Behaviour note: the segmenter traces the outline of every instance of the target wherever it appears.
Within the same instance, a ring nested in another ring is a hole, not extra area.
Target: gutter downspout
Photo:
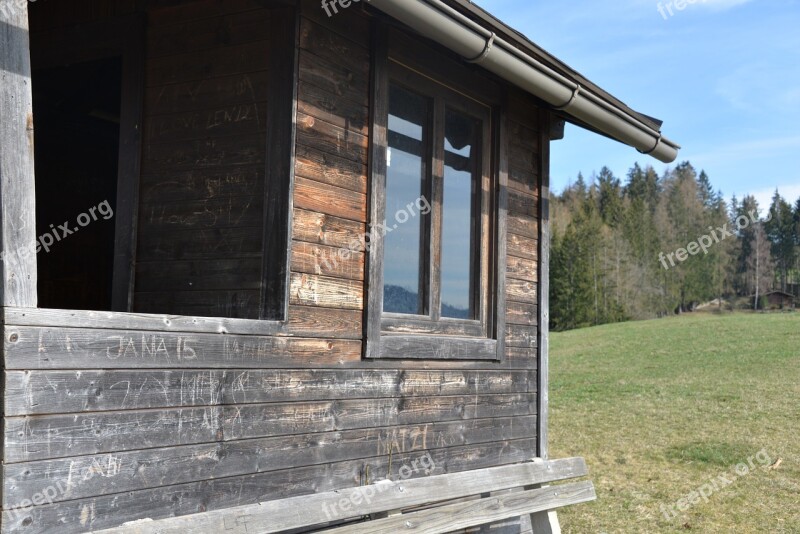
[[[528,55],[439,0],[365,0],[375,7],[456,53],[469,62],[477,64],[550,104],[554,109],[561,110],[621,142],[635,148],[644,154],[648,154],[665,163],[672,163],[677,157],[680,146],[666,138],[658,131]]]

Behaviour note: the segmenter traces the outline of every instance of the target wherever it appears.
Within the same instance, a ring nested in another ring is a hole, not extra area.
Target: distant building
[[[767,298],[769,309],[794,309],[796,305],[796,300],[794,295],[790,293],[781,291],[773,291],[763,295]]]

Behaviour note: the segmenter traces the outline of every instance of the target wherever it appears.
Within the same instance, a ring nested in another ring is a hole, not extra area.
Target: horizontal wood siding
[[[512,94],[508,104],[509,172],[506,309],[504,361],[399,359],[363,360],[366,253],[358,247],[368,226],[368,190],[370,19],[359,5],[328,19],[316,0],[303,0],[300,24],[299,79],[288,320],[281,335],[228,334],[224,328],[202,333],[203,322],[164,317],[162,331],[156,319],[79,314],[60,322],[58,311],[27,317],[19,311],[6,314],[3,333],[4,457],[2,532],[69,534],[112,527],[140,518],[163,518],[367,484],[391,474],[429,453],[438,474],[523,462],[536,455],[537,401],[537,245],[539,114],[522,96]],[[263,212],[267,66],[269,51],[268,12],[261,0],[158,1],[149,13],[145,144],[140,200],[136,304],[139,311],[199,316],[254,317],[258,309]],[[518,534],[524,521],[507,521],[486,531]],[[454,73],[476,72],[438,50],[435,59],[452,62]],[[424,44],[405,36],[414,55]]]
[[[511,89],[508,101],[508,120],[509,138],[508,161],[509,174],[508,231],[506,277],[506,348],[513,357],[526,357],[535,362],[537,356],[538,320],[538,225],[539,199],[542,116],[541,110],[532,105],[530,99],[516,89]]]
[[[251,0],[227,1],[227,9],[208,1],[151,9],[148,14],[145,118],[134,299],[135,312],[254,319],[260,317],[262,273],[264,208],[267,142],[266,136],[270,46],[270,11]]]

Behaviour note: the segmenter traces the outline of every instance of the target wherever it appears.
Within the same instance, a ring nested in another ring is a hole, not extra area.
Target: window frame
[[[108,41],[105,48],[80,51],[86,60],[120,55],[123,63],[123,97],[116,222],[114,263],[111,310],[64,310],[38,307],[37,298],[37,279],[34,275],[26,281],[33,296],[24,306],[7,307],[7,314],[18,316],[18,324],[72,327],[91,325],[99,328],[234,334],[271,336],[288,334],[289,328],[289,297],[291,274],[291,240],[299,63],[300,10],[294,6],[274,6],[271,26],[276,43],[275,48],[285,47],[291,53],[270,55],[270,69],[284,76],[270,76],[269,88],[268,138],[279,142],[268,142],[264,174],[264,244],[261,273],[261,299],[258,318],[203,317],[183,315],[135,312],[133,298],[136,269],[138,191],[141,169],[142,124],[144,119],[145,17],[141,13],[99,22],[89,22],[77,28],[59,29],[47,32],[49,38],[72,44],[89,28]],[[72,53],[72,48],[64,46],[44,51],[35,67],[63,62],[62,53]],[[34,274],[37,266],[35,256],[32,262]],[[26,55],[31,56],[29,41]]]
[[[485,149],[491,148],[492,110],[391,61],[389,85],[395,85],[429,100],[431,105],[426,127],[431,136],[427,140],[423,182],[424,194],[432,207],[432,212],[422,220],[427,226],[426,237],[421,240],[422,252],[421,278],[427,276],[420,284],[428,313],[424,315],[395,313],[382,311],[382,331],[388,333],[403,333],[411,329],[418,333],[488,337],[493,316],[489,309],[489,286],[482,281],[489,280],[489,262],[491,238],[495,226],[490,216],[493,203],[492,184],[492,157]],[[441,289],[442,281],[440,263],[435,260],[441,252],[443,229],[444,151],[444,118],[447,110],[454,110],[482,122],[476,168],[479,173],[477,194],[473,196],[472,251],[477,257],[471,259],[473,269],[471,295],[476,319],[456,319],[441,316]]]
[[[492,94],[483,99],[452,87],[432,73],[425,73],[422,67],[409,65],[408,61],[389,56],[386,40],[376,37],[372,74],[370,156],[370,220],[374,228],[386,219],[386,196],[389,96],[391,83],[430,99],[432,106],[430,150],[436,151],[426,165],[427,180],[438,187],[430,199],[432,224],[441,237],[441,203],[444,174],[444,121],[446,110],[451,109],[482,121],[481,148],[478,164],[480,171],[480,193],[473,196],[479,219],[477,234],[480,260],[474,288],[477,320],[444,318],[440,316],[441,293],[437,283],[440,278],[434,258],[440,247],[435,229],[428,243],[422,240],[430,261],[429,316],[383,312],[383,239],[375,239],[368,250],[367,299],[365,310],[365,357],[377,359],[430,359],[503,361],[505,349],[505,283],[504,279],[506,244],[505,220],[507,203],[504,117]]]

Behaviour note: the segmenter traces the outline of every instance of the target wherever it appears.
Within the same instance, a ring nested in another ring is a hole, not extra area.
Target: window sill
[[[206,333],[271,336],[282,333],[285,324],[281,321],[182,316],[98,311],[44,309],[35,308],[3,308],[2,322],[7,325],[20,326],[109,329],[120,330],[133,330],[167,332]]]
[[[483,360],[498,361],[502,358],[498,353],[498,344],[497,340],[447,336],[415,335],[395,335],[383,333],[379,340],[369,353],[369,358],[392,359],[453,360]]]

